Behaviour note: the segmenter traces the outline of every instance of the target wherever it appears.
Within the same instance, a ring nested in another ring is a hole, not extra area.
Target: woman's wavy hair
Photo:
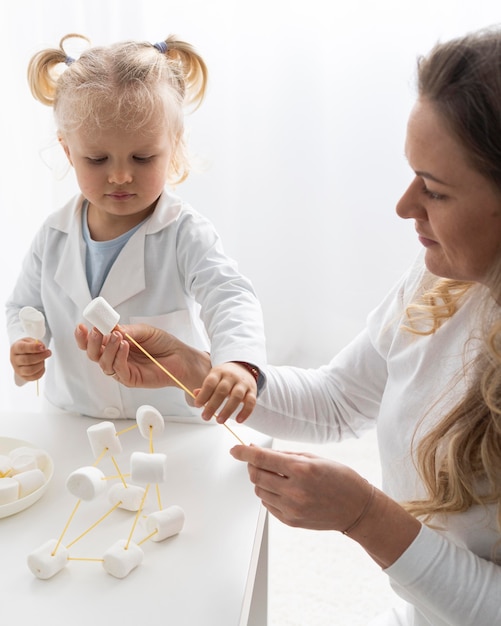
[[[467,282],[438,278],[427,292],[407,309],[407,329],[417,334],[432,334],[456,312],[466,296],[478,298],[482,313],[481,329],[483,350],[473,363],[465,364],[465,373],[470,381],[466,394],[448,414],[418,442],[414,451],[416,464],[427,489],[427,498],[406,503],[406,508],[426,521],[439,514],[465,511],[474,505],[501,504],[501,314],[501,253],[486,278],[486,287]],[[463,147],[471,165],[501,190],[501,31],[497,27],[470,34],[435,46],[427,56],[418,60],[418,96],[431,104],[442,119],[444,124]],[[497,520],[501,527],[501,513]],[[428,327],[422,327],[427,319]]]
[[[158,44],[128,41],[107,46],[87,47],[75,60],[65,50],[76,42],[91,44],[87,38],[78,34],[69,34],[61,39],[59,47],[42,50],[32,57],[28,66],[28,81],[33,96],[42,103],[53,107],[59,137],[73,130],[115,126],[139,132],[163,107],[165,114],[159,122],[167,125],[174,149],[168,182],[179,183],[187,177],[190,167],[184,136],[184,111],[197,109],[205,95],[208,74],[204,60],[191,45],[172,35]]]

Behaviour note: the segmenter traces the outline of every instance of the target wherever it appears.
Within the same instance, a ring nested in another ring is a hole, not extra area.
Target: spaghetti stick
[[[86,530],[83,532],[76,538],[68,544],[66,546],[67,550],[92,530],[108,516],[115,510],[120,506],[121,502],[119,501],[107,512],[100,518],[95,522]]]
[[[144,507],[144,503],[146,499],[150,485],[146,485],[143,497],[141,501],[140,506],[137,512],[127,541],[124,549],[128,549],[130,543],[132,539],[133,534],[138,521]]]
[[[69,526],[81,503],[81,500],[78,500],[76,503],[74,508],[61,534],[53,551],[51,556],[55,555],[61,543],[64,536],[67,531]]]
[[[151,355],[137,342],[127,333],[124,333],[125,337],[133,344],[158,367],[166,374],[182,389],[187,393],[190,397],[195,398],[195,396],[191,390],[190,390],[182,383],[170,372],[160,363]],[[225,423],[222,423],[232,435],[238,440],[240,444],[245,445],[245,444],[231,428]]]

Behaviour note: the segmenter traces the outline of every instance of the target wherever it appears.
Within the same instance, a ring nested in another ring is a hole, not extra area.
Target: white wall
[[[240,269],[252,279],[264,308],[270,362],[315,366],[325,361],[363,326],[366,315],[419,251],[412,224],[402,222],[394,213],[395,203],[411,177],[403,153],[406,119],[414,98],[414,72],[416,56],[429,50],[435,41],[501,21],[501,9],[497,0],[481,0],[473,3],[448,0],[424,0],[418,4],[407,0],[351,0],[343,5],[322,0],[256,0],[246,3],[235,0],[23,0],[3,0],[0,11],[0,43],[2,63],[2,154],[0,203],[4,224],[0,231],[1,266],[0,289],[5,301],[30,239],[42,220],[76,190],[72,172],[61,180],[64,161],[53,139],[52,112],[31,98],[26,82],[26,65],[31,54],[42,47],[56,45],[63,34],[76,31],[89,36],[95,44],[128,38],[156,41],[174,33],[198,46],[210,69],[210,89],[204,106],[187,120],[192,149],[206,165],[177,190],[196,208],[211,218],[221,234],[227,251],[239,261]],[[18,402],[21,395],[11,383],[5,330],[0,326],[0,389],[3,403]]]

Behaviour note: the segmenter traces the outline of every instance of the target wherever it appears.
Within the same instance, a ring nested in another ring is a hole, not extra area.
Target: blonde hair
[[[464,512],[474,505],[501,504],[501,319],[490,290],[482,287],[473,291],[474,283],[438,278],[432,288],[406,309],[408,323],[404,327],[407,331],[420,335],[433,334],[451,317],[457,312],[466,296],[477,297],[483,290],[486,294],[479,297],[480,317],[483,321],[481,332],[483,349],[473,362],[464,362],[463,375],[471,381],[465,394],[436,425],[419,440],[413,451],[417,468],[426,488],[427,497],[421,500],[414,500],[404,504],[405,508],[430,523],[432,516],[447,513]],[[501,528],[501,513],[498,509],[498,523]]]
[[[158,123],[166,123],[175,148],[168,182],[179,183],[187,177],[190,167],[184,136],[184,110],[195,110],[202,102],[206,91],[208,74],[205,62],[192,46],[172,35],[159,44],[129,41],[106,46],[87,47],[75,61],[64,49],[70,40],[79,39],[90,45],[90,41],[83,35],[69,34],[61,39],[59,47],[42,50],[32,57],[28,66],[28,80],[31,92],[36,99],[45,105],[53,107],[55,119],[60,136],[77,129],[84,128],[117,126],[129,130],[139,130],[152,119],[160,105],[165,109],[165,118]]]

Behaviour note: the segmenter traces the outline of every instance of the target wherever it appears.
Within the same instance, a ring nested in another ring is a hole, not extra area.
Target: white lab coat
[[[100,293],[119,314],[121,324],[144,322],[163,328],[189,344],[210,351],[213,365],[233,360],[246,361],[263,369],[265,364],[265,343],[261,308],[250,282],[238,272],[236,263],[225,255],[219,238],[211,223],[166,189],[151,216],[126,243],[110,271]],[[188,406],[183,391],[176,388],[154,390],[126,388],[109,377],[78,348],[73,335],[76,325],[84,321],[82,311],[91,299],[85,272],[85,246],[82,234],[82,196],[76,196],[61,209],[49,216],[36,235],[23,262],[22,269],[6,307],[8,335],[11,344],[26,335],[19,320],[19,310],[24,306],[33,306],[45,315],[47,332],[44,342],[54,353],[46,362],[45,395],[50,403],[65,410],[101,418],[134,418],[138,406],[149,404],[156,407],[165,417],[192,416],[198,421],[199,411]]]

